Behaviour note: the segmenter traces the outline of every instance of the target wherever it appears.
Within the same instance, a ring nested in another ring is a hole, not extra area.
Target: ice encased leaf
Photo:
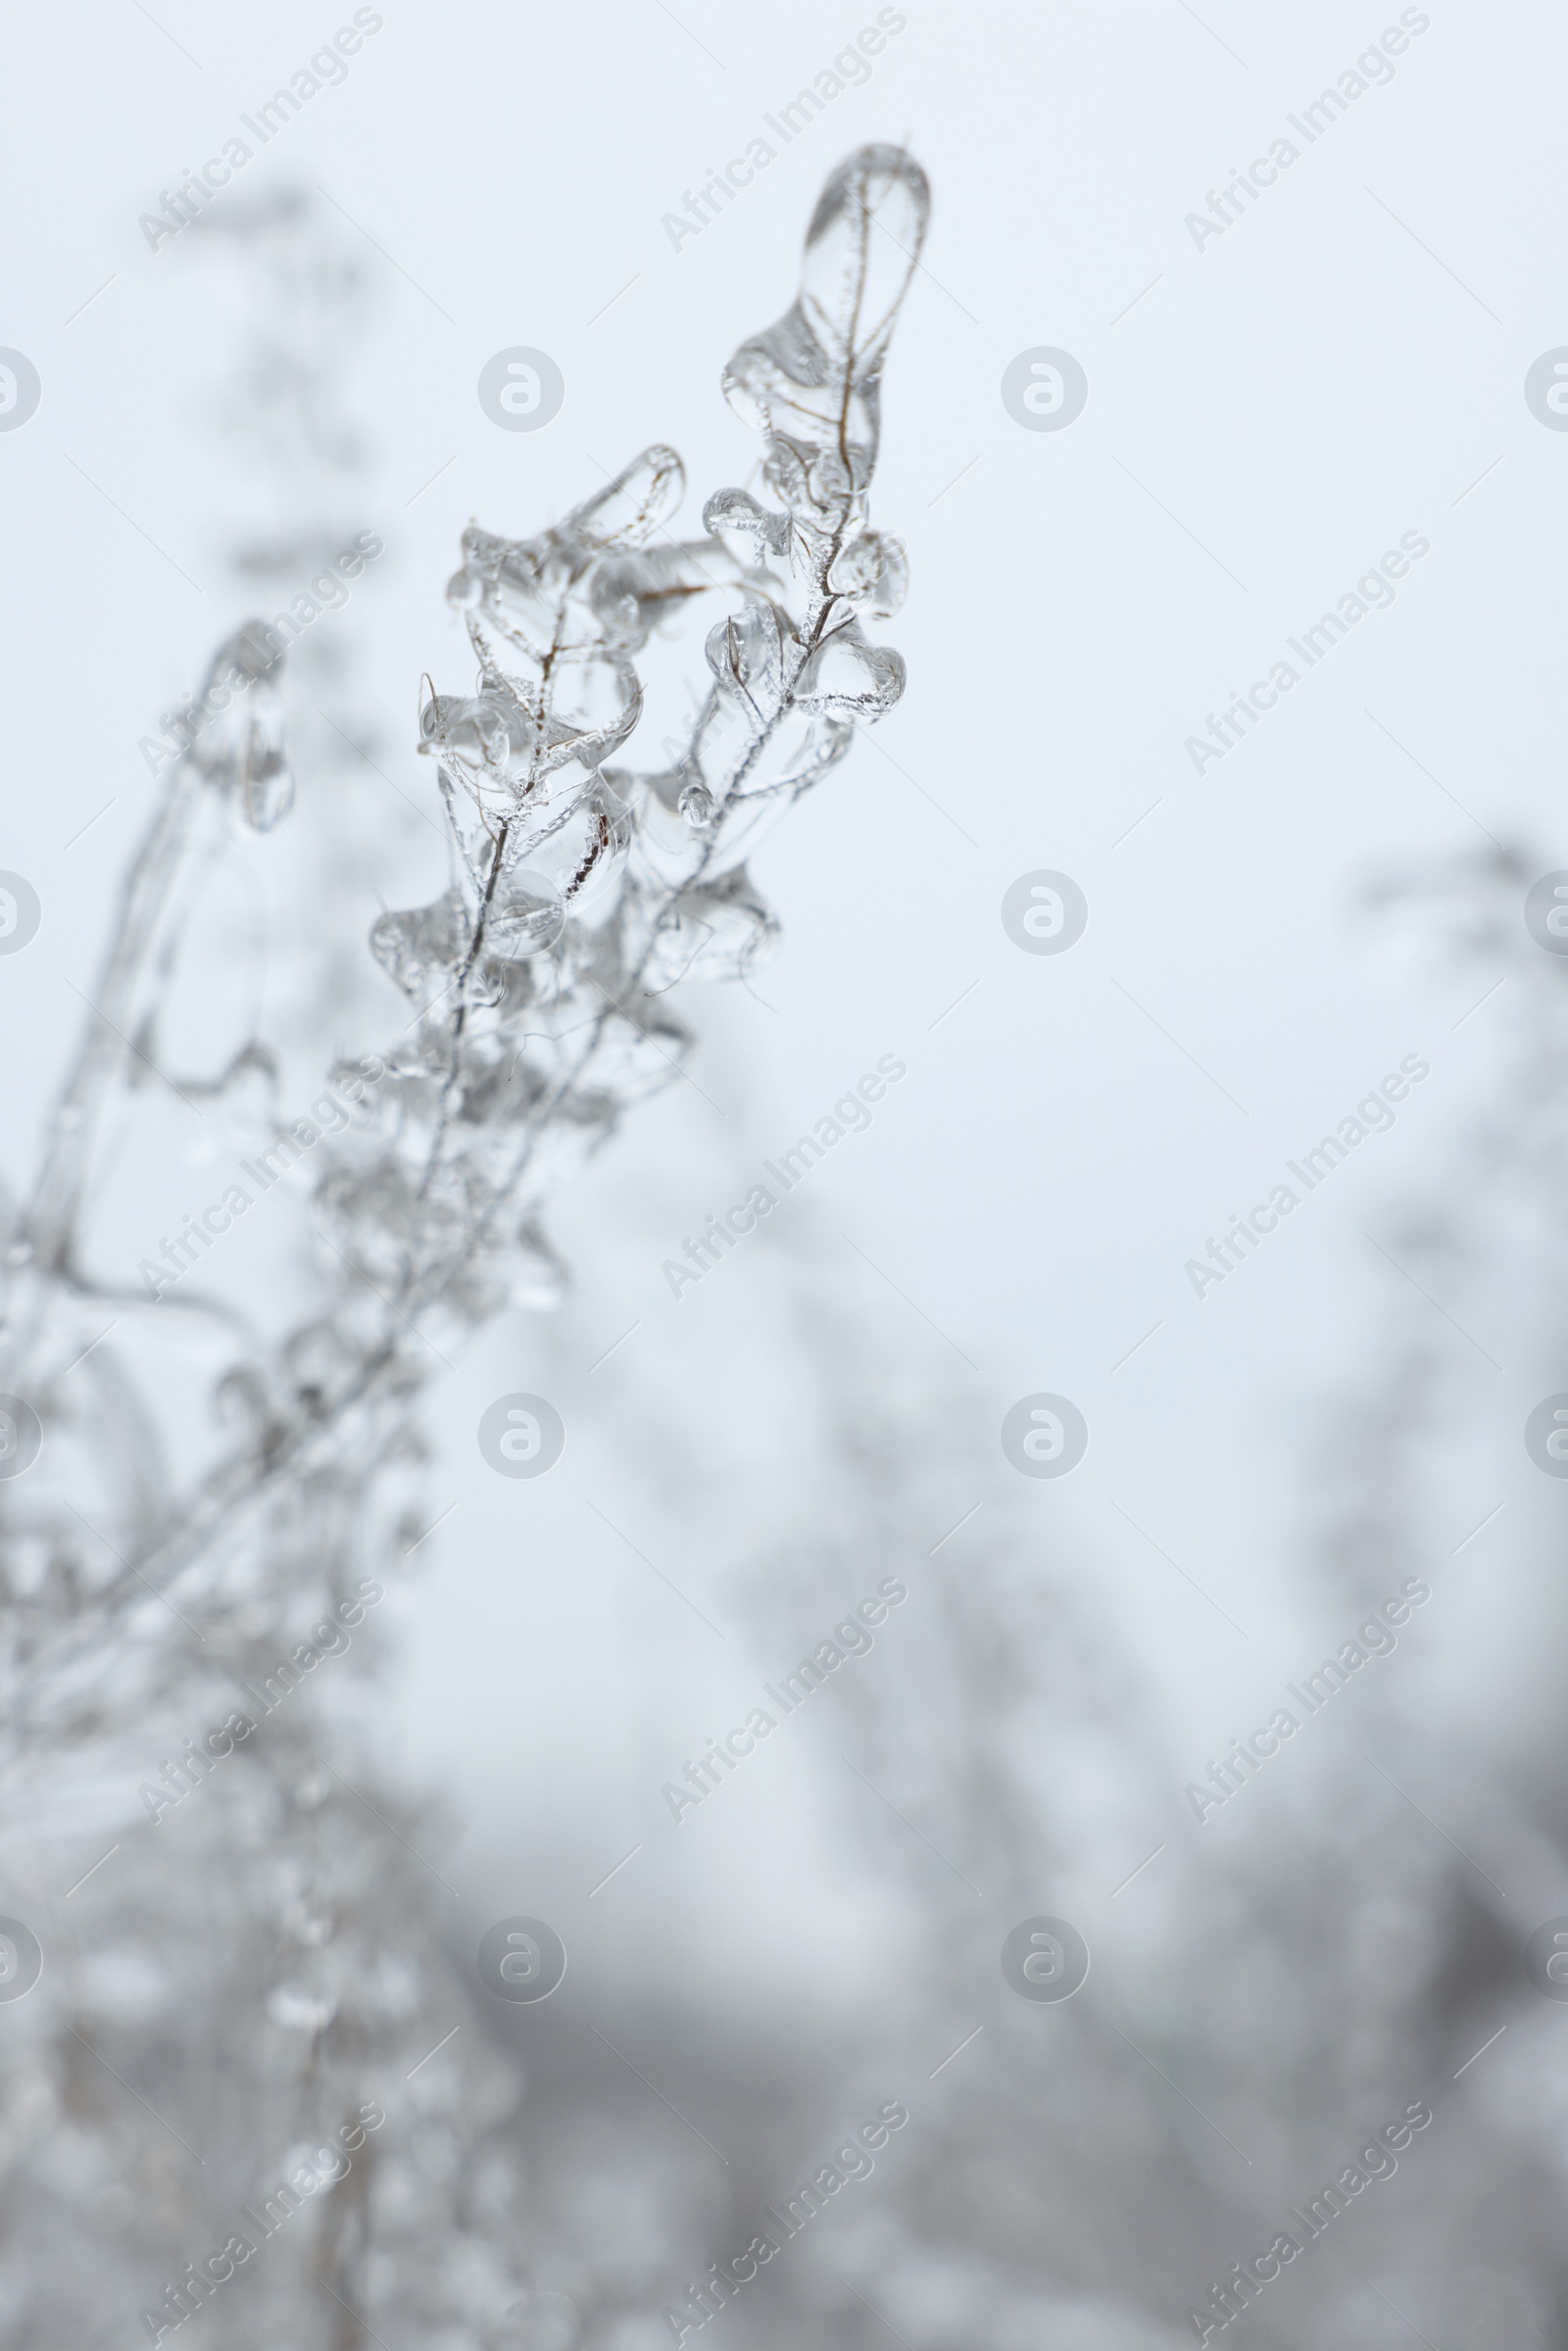
[[[738,534],[759,560],[762,552],[781,557],[787,549],[789,534],[789,515],[762,508],[745,489],[729,488],[713,493],[703,510],[704,528],[712,534]]]
[[[484,937],[485,953],[507,960],[521,960],[554,946],[565,925],[567,906],[561,889],[549,875],[525,869],[508,874],[486,913]]]
[[[903,542],[895,536],[867,530],[849,538],[833,558],[826,581],[835,594],[844,597],[875,616],[890,617],[901,608],[908,589],[908,563]]]
[[[740,979],[769,958],[779,939],[779,925],[741,865],[713,885],[695,886],[679,893],[664,912],[655,930],[644,982],[651,988],[669,987],[684,979],[711,981]]]
[[[783,697],[787,669],[799,653],[799,642],[788,614],[776,604],[758,597],[714,626],[706,640],[705,652],[709,666],[722,687],[740,695],[755,711],[771,711]]]
[[[684,465],[676,452],[666,445],[655,444],[642,451],[604,488],[572,510],[562,529],[591,549],[642,546],[675,511],[685,491]]]
[[[903,297],[920,253],[929,215],[929,189],[924,172],[903,149],[878,143],[859,149],[828,179],[808,229],[800,296],[777,323],[741,344],[723,374],[723,389],[732,407],[780,453],[768,479],[791,508],[838,506],[863,490],[874,466],[879,429],[880,368]],[[811,476],[812,460],[831,456],[832,468]]]
[[[377,961],[411,1002],[425,1003],[446,991],[472,942],[473,920],[459,890],[452,890],[422,908],[387,911],[377,919],[369,934],[369,946]]]
[[[826,716],[848,720],[874,720],[895,705],[904,690],[906,667],[902,657],[894,648],[866,643],[853,621],[824,639],[808,658],[799,676],[795,698],[799,708]]]

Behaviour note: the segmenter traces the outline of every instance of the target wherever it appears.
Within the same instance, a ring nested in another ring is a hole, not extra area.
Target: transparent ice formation
[[[174,1233],[159,1249],[190,1257],[166,1297],[97,1277],[89,1217],[133,1119],[175,1095],[253,1168],[282,1140],[275,1055],[259,1036],[234,1039],[207,1079],[163,1066],[163,1013],[178,986],[184,921],[227,827],[270,833],[292,805],[284,662],[259,621],[224,643],[134,863],[30,1197],[5,1211],[0,1395],[27,1399],[46,1436],[27,1477],[0,1481],[9,1647],[0,1653],[0,1788],[27,1829],[73,1805],[85,1823],[81,1888],[0,1892],[0,1912],[41,1903],[52,1958],[0,2053],[0,2108],[15,2126],[0,2230],[0,2298],[17,2339],[93,2341],[178,2323],[171,2278],[217,2244],[273,2164],[307,2163],[376,2084],[392,2084],[407,2109],[318,2210],[354,2223],[298,2218],[209,2323],[219,2339],[326,2346],[367,2338],[562,2351],[576,2325],[573,2297],[524,2275],[528,2207],[503,2135],[520,2091],[514,2069],[473,2034],[436,2061],[429,2017],[464,2013],[412,1806],[345,1751],[334,1622],[432,1531],[416,1405],[449,1348],[489,1316],[557,1302],[566,1279],[541,1213],[643,1098],[672,1083],[693,1043],[670,995],[685,980],[744,978],[774,949],[779,926],[745,868],[751,846],[900,696],[904,662],[865,630],[904,596],[904,549],[868,522],[884,354],[925,230],[926,179],[899,149],[866,147],[834,173],[810,221],[800,296],[777,323],[738,348],[724,392],[760,435],[770,507],[739,488],[715,493],[694,537],[672,534],[685,473],[671,449],[651,445],[556,525],[517,541],[469,528],[449,595],[466,623],[476,674],[423,698],[416,749],[433,766],[450,835],[450,867],[425,905],[383,911],[368,944],[390,989],[383,1040],[326,1072],[339,1110],[292,1174],[311,1236],[307,1303],[270,1335],[222,1294],[223,1256]],[[277,306],[314,352],[342,296],[301,208],[232,202],[202,234],[284,240]],[[645,664],[682,643],[700,681],[689,732],[635,765]],[[200,1324],[218,1366],[199,1456],[189,1401],[163,1396],[180,1332]],[[276,427],[291,482],[320,452],[317,373],[270,358],[267,381],[301,390],[298,446]],[[189,1745],[247,1705],[269,1717],[204,1766]],[[84,2236],[78,2214],[109,2215],[124,2181],[135,2199],[122,2241]],[[157,2106],[118,2095],[153,2050],[160,2065]],[[77,1936],[102,1962],[91,1997],[65,1957]],[[148,1786],[129,1825],[112,1807],[140,1772]]]

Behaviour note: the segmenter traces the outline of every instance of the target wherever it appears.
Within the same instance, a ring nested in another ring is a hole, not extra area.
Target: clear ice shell
[[[558,893],[573,916],[581,917],[604,906],[608,886],[620,877],[632,836],[632,822],[626,806],[603,775],[596,772],[582,783],[574,779],[570,789],[558,789],[547,808],[540,809],[531,803],[508,839],[508,857],[515,856],[548,888]]]
[[[370,953],[412,1003],[427,1003],[446,990],[471,945],[474,921],[459,890],[452,890],[422,908],[383,912],[369,931]]]
[[[788,514],[764,510],[747,491],[731,487],[712,494],[703,511],[704,527],[711,534],[737,533],[760,560],[762,553],[783,556],[788,546],[790,525]]]
[[[873,720],[893,707],[903,693],[906,670],[902,656],[892,647],[867,644],[853,621],[824,639],[808,657],[797,682],[796,701],[801,709],[843,720]]]
[[[776,948],[780,926],[741,865],[713,885],[700,885],[682,892],[670,905],[655,928],[643,983],[651,991],[670,987],[683,980],[714,981],[740,979],[767,960]]]
[[[511,799],[525,784],[539,732],[522,705],[512,694],[491,690],[474,697],[434,696],[421,710],[419,751],[436,758],[479,799],[488,786],[500,797]]]
[[[654,444],[642,451],[603,489],[572,511],[561,529],[593,549],[641,546],[672,515],[685,492],[684,466],[677,453],[667,445]]]
[[[799,642],[789,617],[778,605],[759,597],[749,600],[742,609],[716,624],[706,639],[705,653],[710,668],[722,687],[738,695],[760,715],[770,716],[783,697],[787,678],[799,657]]]
[[[929,214],[929,188],[923,171],[902,148],[872,144],[854,154],[827,182],[808,229],[800,295],[778,322],[740,346],[722,376],[724,394],[738,414],[770,444],[769,485],[794,510],[839,511],[864,488],[874,466],[879,429],[879,374],[889,338],[923,242]]]
[[[866,530],[847,540],[834,557],[826,578],[829,588],[876,617],[891,617],[902,606],[907,591],[908,569],[906,551],[898,537]]]
[[[715,803],[707,786],[685,769],[635,779],[639,794],[635,832],[631,848],[631,869],[639,884],[667,890],[677,888],[699,872],[709,852]],[[706,826],[695,829],[686,812],[687,803],[700,793],[709,814]],[[622,779],[629,788],[634,779]]]
[[[502,960],[518,961],[553,947],[564,928],[567,910],[565,899],[552,876],[528,869],[508,872],[486,913],[483,944],[486,954]]]
[[[625,652],[640,651],[654,628],[675,617],[697,597],[743,582],[750,572],[717,537],[607,557],[594,565],[587,594],[606,647]]]

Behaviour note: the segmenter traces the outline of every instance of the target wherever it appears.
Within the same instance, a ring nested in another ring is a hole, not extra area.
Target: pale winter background
[[[1568,2166],[1562,2006],[1534,1989],[1521,1954],[1542,1924],[1568,1912],[1561,1790],[1562,1490],[1524,1443],[1532,1408],[1567,1383],[1563,964],[1526,929],[1525,899],[1566,865],[1559,645],[1567,594],[1568,441],[1525,379],[1567,341],[1560,91],[1568,34],[1546,8],[1327,1],[1287,21],[1249,0],[759,15],[654,0],[587,13],[426,8],[375,16],[351,58],[196,225],[151,249],[137,220],[329,40],[340,20],[300,6],[234,15],[100,3],[69,35],[44,17],[14,26],[3,346],[26,354],[42,382],[38,412],[0,450],[10,751],[0,866],[27,876],[44,906],[36,939],[0,966],[9,1046],[3,1177],[27,1183],[153,783],[138,746],[251,612],[279,608],[322,554],[368,531],[385,543],[306,637],[284,689],[297,812],[204,881],[176,1074],[253,1033],[271,1049],[289,1115],[404,1023],[364,944],[380,907],[419,905],[446,884],[432,763],[415,757],[423,671],[444,695],[472,692],[473,660],[442,591],[469,519],[523,538],[598,490],[651,441],[686,462],[685,534],[710,490],[760,485],[717,375],[737,342],[779,315],[821,182],[854,147],[904,142],[931,176],[932,225],[889,356],[873,516],[908,548],[906,608],[869,632],[899,647],[909,682],[751,861],[784,929],[748,986],[685,991],[698,1037],[681,1081],[640,1107],[553,1207],[549,1232],[573,1280],[553,1315],[509,1310],[425,1394],[428,1457],[397,1541],[377,1640],[333,1670],[356,1751],[421,1859],[362,1896],[388,1950],[405,1934],[431,1956],[404,2065],[358,2092],[462,2168],[481,2139],[517,2200],[477,2190],[411,2266],[443,2295],[302,2270],[295,2304],[248,2288],[188,2323],[218,2342],[524,2344],[543,2351],[694,2341],[691,2288],[885,2100],[909,2121],[804,2236],[708,2325],[737,2341],[920,2350],[1173,2345],[1220,2325],[1213,2284],[1286,2229],[1304,2240],[1234,2325],[1261,2345],[1568,2345],[1568,2285],[1555,2224]],[[153,1951],[267,1825],[238,1817],[199,1878],[162,1883],[133,1791],[149,1763],[123,1724],[110,1793],[18,1759],[4,1911],[40,1918],[65,2030],[110,2053],[129,2099],[246,2038],[228,1976],[248,1940],[240,1893],[215,1913],[188,2023],[93,1976],[93,1942],[138,1931]],[[123,2127],[33,2052],[7,2113],[15,2180],[47,2143],[47,2214],[12,2225],[3,2292],[19,2341],[148,2339],[139,2312],[277,2175],[289,2132],[223,2109],[237,2185],[222,2211],[88,2144]],[[1410,1578],[1431,1587],[1396,1649],[1200,1826],[1187,1785]],[[660,1267],[883,1055],[908,1065],[858,1132],[734,1255],[677,1300]],[[679,1821],[660,1790],[891,1576],[908,1587],[867,1653]],[[222,1191],[175,1102],[104,1174],[94,1272],[118,1286],[173,1219]],[[1199,1297],[1186,1267],[1402,1061],[1430,1072],[1239,1270]],[[1387,551],[1426,541],[1388,606],[1368,612],[1252,733],[1198,773],[1189,746]],[[136,1339],[168,1408],[166,1445],[193,1469],[214,1442],[209,1388],[227,1358],[178,1325]],[[561,1991],[537,2009],[503,2008],[473,1964],[495,1922],[539,1917],[569,1955]],[[1039,1915],[1072,1922],[1094,1955],[1066,2005],[1025,2001],[1004,1981],[1004,1937]],[[1089,1430],[1083,1462],[1060,1482],[1019,1476],[1000,1439],[1004,1413],[1041,1392],[1071,1398]],[[485,1408],[516,1391],[549,1397],[567,1445],[548,1477],[490,1472],[475,1442]],[[303,1203],[271,1201],[227,1277],[264,1319],[304,1277]],[[476,393],[481,369],[512,347],[545,352],[564,385],[559,414],[527,433],[499,429]],[[1088,899],[1083,937],[1059,955],[1020,952],[1001,902],[1019,876],[1068,874]],[[1070,353],[1088,377],[1084,412],[1060,430],[1026,429],[1003,397],[1009,366],[1041,349]],[[1409,2104],[1435,2120],[1309,2244],[1299,2207]],[[1301,151],[1224,233],[1187,223],[1272,141]],[[665,224],[748,141],[776,157],[700,234]],[[822,73],[849,82],[787,145],[765,123]],[[1296,117],[1344,75],[1369,84],[1309,146]],[[467,2285],[452,2245],[498,2242],[507,2289]],[[84,1924],[65,1890],[127,1823]],[[670,682],[631,753],[649,765],[683,690]],[[884,46],[854,78],[833,61],[880,21]]]

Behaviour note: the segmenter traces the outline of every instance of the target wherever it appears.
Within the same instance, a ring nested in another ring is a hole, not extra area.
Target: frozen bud
[[[693,831],[704,832],[711,826],[715,810],[715,803],[712,795],[706,785],[700,782],[694,782],[686,785],[680,792],[678,804],[679,811]]]

